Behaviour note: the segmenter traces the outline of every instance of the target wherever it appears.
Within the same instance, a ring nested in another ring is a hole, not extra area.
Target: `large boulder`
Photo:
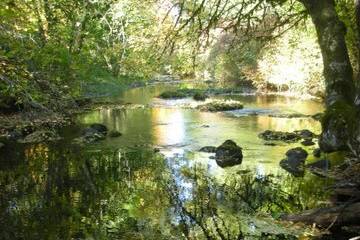
[[[240,164],[242,163],[243,156],[242,153],[242,148],[238,146],[235,142],[231,140],[226,140],[223,144],[216,148],[215,157],[217,164],[221,167],[228,167]]]
[[[282,168],[289,172],[296,177],[300,177],[304,175],[304,164],[308,154],[305,150],[300,147],[296,148],[294,148],[287,151],[286,154],[286,158],[282,160],[281,159],[280,165]]]
[[[56,131],[44,130],[38,130],[24,137],[24,139],[21,139],[17,141],[20,143],[34,143],[49,142],[58,141],[62,139]]]

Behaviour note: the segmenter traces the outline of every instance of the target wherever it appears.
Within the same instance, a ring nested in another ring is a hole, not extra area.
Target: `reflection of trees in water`
[[[107,235],[112,226],[108,224],[119,214],[123,225],[130,229],[134,227],[134,218],[126,217],[128,211],[121,206],[130,201],[137,201],[139,206],[145,201],[135,195],[141,192],[149,193],[151,188],[156,189],[155,175],[163,168],[162,162],[149,151],[124,152],[118,151],[85,152],[79,149],[73,149],[50,146],[35,146],[25,150],[25,157],[21,163],[13,166],[9,169],[0,170],[0,222],[1,226],[0,239],[62,239],[94,237],[100,239]],[[114,205],[108,205],[114,202],[120,204],[111,210]],[[157,196],[153,192],[150,196]]]
[[[251,174],[231,174],[221,183],[215,179],[206,175],[206,170],[196,167],[191,170],[187,170],[185,174],[191,183],[192,192],[190,198],[184,198],[183,193],[184,191],[177,181],[171,180],[167,182],[167,187],[171,203],[174,205],[176,215],[178,216],[178,224],[179,228],[187,239],[246,239],[250,238],[271,239],[297,239],[295,236],[305,233],[308,229],[292,229],[282,223],[275,220],[271,217],[278,217],[280,213],[297,211],[304,208],[302,201],[294,192],[282,190],[281,183],[276,183],[275,177],[267,176],[259,178]],[[303,184],[299,181],[292,181],[292,187],[297,190]],[[265,222],[266,227],[262,226],[261,222]]]
[[[161,155],[153,154],[153,150],[139,149],[135,151],[107,150],[88,152],[81,149],[48,145],[38,145],[24,150],[22,163],[16,160],[12,166],[0,167],[0,239],[69,239],[74,238],[121,239],[241,239],[256,236],[266,240],[268,235],[273,239],[288,239],[292,235],[299,235],[296,231],[284,227],[269,216],[277,216],[284,211],[291,212],[304,209],[316,198],[320,199],[321,194],[316,194],[320,186],[312,178],[296,181],[290,178],[278,183],[275,177],[270,176],[258,178],[251,173],[245,174],[229,174],[221,183],[216,179],[207,175],[207,171],[197,166],[181,169],[175,177],[174,166],[168,165]]]

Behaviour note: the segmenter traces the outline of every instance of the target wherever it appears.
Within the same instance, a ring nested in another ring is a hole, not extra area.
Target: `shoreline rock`
[[[305,150],[300,147],[299,147],[288,150],[286,153],[286,158],[280,161],[280,166],[291,174],[296,177],[300,177],[304,176],[305,169],[304,167],[305,161],[308,155],[308,154]]]
[[[91,143],[99,141],[105,139],[108,131],[107,127],[105,125],[97,123],[93,124],[83,130],[82,136],[75,139],[74,140],[75,142],[80,144],[85,143]]]
[[[19,143],[24,143],[24,144],[28,143],[32,143],[51,142],[58,141],[62,139],[57,132],[53,131],[45,130],[38,130],[40,131],[36,131],[26,136],[22,139],[18,140]]]

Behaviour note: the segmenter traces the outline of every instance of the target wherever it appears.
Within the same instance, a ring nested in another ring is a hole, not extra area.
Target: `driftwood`
[[[307,224],[315,224],[319,226],[329,228],[332,226],[339,226],[356,224],[360,224],[360,202],[350,204],[346,204],[339,206],[327,208],[314,209],[302,212],[302,213],[291,215],[286,215],[282,217],[283,220],[295,222],[301,222]]]

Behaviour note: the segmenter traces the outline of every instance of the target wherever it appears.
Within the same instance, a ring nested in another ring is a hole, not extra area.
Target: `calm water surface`
[[[302,226],[283,223],[278,220],[280,215],[326,204],[326,188],[330,183],[309,173],[303,178],[294,178],[279,167],[279,162],[289,148],[300,146],[300,143],[280,143],[276,146],[265,146],[263,141],[256,136],[265,130],[291,131],[305,129],[320,133],[320,124],[310,118],[275,118],[267,115],[289,113],[315,114],[323,110],[321,103],[276,96],[218,96],[214,98],[239,100],[246,106],[243,110],[221,113],[200,112],[189,107],[197,103],[190,99],[174,100],[161,100],[156,98],[163,90],[177,88],[166,84],[133,89],[120,93],[114,100],[145,106],[123,109],[105,108],[77,116],[79,125],[62,130],[64,140],[55,144],[17,145],[0,152],[0,239],[244,239],[296,239],[317,233]],[[202,146],[217,146],[228,139],[232,139],[243,148],[244,159],[241,165],[225,169],[218,167],[211,154],[197,152]],[[103,123],[111,130],[117,130],[124,134],[119,138],[108,139],[82,148],[73,143],[73,138],[81,134],[81,126],[93,123]],[[154,148],[160,149],[160,153],[155,153]],[[316,147],[309,147],[309,153]],[[315,160],[310,156],[308,161]]]

